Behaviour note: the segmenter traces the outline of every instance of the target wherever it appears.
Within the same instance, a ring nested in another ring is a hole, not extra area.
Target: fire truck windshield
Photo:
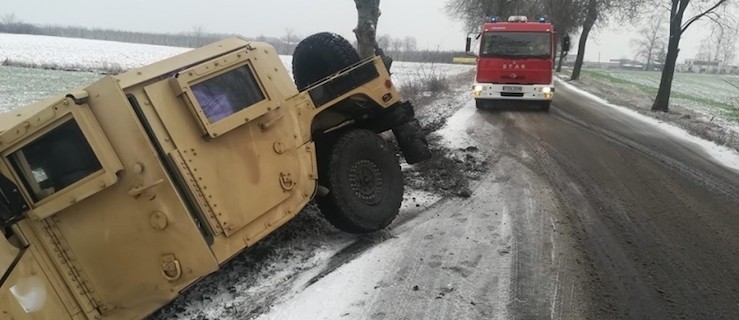
[[[549,58],[551,54],[550,34],[545,32],[503,32],[497,31],[495,32],[485,32],[482,38],[480,56],[485,57],[518,58]]]

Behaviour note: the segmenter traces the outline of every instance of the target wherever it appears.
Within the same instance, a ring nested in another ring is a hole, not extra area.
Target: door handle
[[[131,188],[128,192],[129,195],[133,197],[137,197],[142,193],[147,190],[156,186],[164,182],[164,180],[163,179],[159,179],[147,185],[141,185]]]

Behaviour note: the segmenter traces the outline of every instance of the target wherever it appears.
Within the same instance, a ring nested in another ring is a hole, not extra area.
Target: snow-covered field
[[[676,73],[672,88],[671,103],[684,106],[689,106],[697,111],[713,116],[723,118],[729,121],[739,122],[739,76],[733,75],[725,75],[682,73]],[[635,89],[655,97],[659,85],[661,73],[657,72],[619,70],[588,69],[583,72],[583,77],[591,77],[598,80],[608,81],[610,84],[629,89]]]
[[[30,35],[0,34],[0,64],[7,60],[9,64],[27,66],[36,68],[0,68],[0,93],[3,97],[0,103],[0,111],[5,111],[85,84],[99,77],[95,73],[129,69],[143,66],[190,50],[189,48],[182,48],[118,42]],[[473,66],[463,65],[404,62],[397,61],[392,64],[393,79],[397,85],[401,86],[407,83],[427,78],[431,75],[445,76],[458,74],[471,70]],[[280,56],[287,69],[291,74],[292,56]],[[73,73],[41,69],[75,70],[86,71]]]
[[[0,34],[0,62],[7,60],[20,64],[45,68],[68,70],[97,71],[103,72],[111,69],[118,70],[124,70],[142,66],[189,50],[189,48],[184,48],[95,40],[28,35]]]

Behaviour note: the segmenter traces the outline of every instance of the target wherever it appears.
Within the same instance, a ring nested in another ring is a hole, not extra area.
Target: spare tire
[[[360,61],[359,55],[350,42],[337,34],[328,32],[322,32],[310,36],[302,40],[297,46],[293,54],[292,66],[293,74],[297,87],[301,91],[310,85],[344,68]]]

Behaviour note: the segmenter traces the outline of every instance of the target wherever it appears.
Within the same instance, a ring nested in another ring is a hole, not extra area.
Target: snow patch
[[[334,319],[352,315],[353,306],[362,304],[367,292],[374,289],[375,285],[386,276],[386,271],[396,258],[401,256],[403,245],[398,243],[399,239],[391,239],[371,249],[364,254],[330,273],[320,280],[320,285],[309,286],[294,296],[288,297],[287,301],[279,301],[280,306],[257,318],[261,320],[292,319]]]
[[[462,148],[466,146],[475,145],[476,143],[469,133],[471,129],[468,124],[474,119],[478,117],[477,110],[471,102],[473,100],[470,96],[470,102],[467,103],[455,113],[447,119],[445,126],[436,132],[440,135],[445,146],[451,149]]]

